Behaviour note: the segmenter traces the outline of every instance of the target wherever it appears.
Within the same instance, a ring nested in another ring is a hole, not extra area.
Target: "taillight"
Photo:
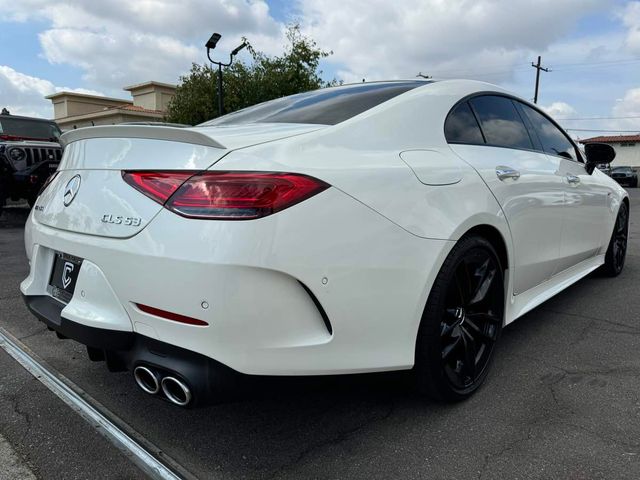
[[[325,190],[329,185],[317,179],[305,175],[288,173],[254,172],[205,172],[197,174],[189,173],[153,172],[125,172],[124,177],[127,182],[171,210],[183,216],[191,218],[230,220],[244,220],[260,218],[283,210]]]
[[[124,181],[150,198],[163,205],[167,200],[189,177],[193,176],[197,172],[152,172],[148,171],[128,172],[124,171],[123,176]]]

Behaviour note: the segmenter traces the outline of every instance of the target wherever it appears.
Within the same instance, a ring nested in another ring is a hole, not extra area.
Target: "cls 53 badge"
[[[101,219],[102,222],[112,224],[118,225],[133,226],[133,227],[140,226],[142,222],[142,218],[136,217],[120,216],[109,214],[104,214]]]

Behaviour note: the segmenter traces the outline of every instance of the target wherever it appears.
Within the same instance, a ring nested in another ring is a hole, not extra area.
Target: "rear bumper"
[[[92,327],[66,319],[61,315],[65,305],[50,296],[23,296],[26,305],[34,316],[64,337],[72,339],[89,347],[104,350],[129,350],[133,345],[135,338],[135,334],[131,332]]]
[[[25,243],[31,263],[30,275],[21,283],[21,292],[30,299],[47,296],[55,251],[83,258],[72,300],[67,305],[59,304],[47,324],[64,335],[101,350],[124,349],[133,336],[135,345],[140,337],[195,353],[242,373],[256,375],[320,375],[405,369],[413,367],[416,334],[427,297],[435,275],[454,242],[414,236],[335,188],[284,211],[261,220],[242,222],[201,221],[186,219],[164,209],[140,232],[128,238],[110,238],[69,232],[44,225],[31,215],[25,229]],[[136,305],[141,304],[205,321],[209,326],[188,325],[142,312]],[[47,317],[52,307],[44,306],[42,300],[28,300],[35,315]]]
[[[117,331],[104,328],[91,327],[64,318],[62,312],[64,305],[52,297],[44,296],[22,296],[28,309],[40,320],[62,337],[74,340],[85,345],[91,350],[90,357],[95,360],[97,355],[100,360],[105,360],[111,371],[126,370],[133,371],[139,364],[165,375],[170,375],[179,379],[189,386],[194,399],[193,405],[205,405],[225,394],[229,387],[240,380],[236,372],[206,356],[132,332]]]

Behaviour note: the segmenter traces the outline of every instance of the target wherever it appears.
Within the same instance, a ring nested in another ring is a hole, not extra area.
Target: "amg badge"
[[[104,223],[108,223],[117,225],[134,226],[140,226],[142,222],[142,219],[138,217],[134,217],[120,216],[109,214],[104,214],[100,220]]]

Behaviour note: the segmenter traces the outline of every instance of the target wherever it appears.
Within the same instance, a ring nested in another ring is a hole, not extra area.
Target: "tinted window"
[[[574,146],[563,132],[542,114],[526,105],[521,104],[522,111],[525,113],[531,122],[535,133],[539,139],[542,145],[542,149],[548,154],[557,155],[570,158],[575,160],[578,158]]]
[[[517,148],[532,149],[533,146],[526,128],[513,103],[509,98],[498,96],[480,96],[472,99],[470,102],[480,122],[487,144],[513,148]]]
[[[17,118],[3,114],[0,118],[0,135],[14,136],[20,138],[40,140],[48,140],[57,141],[61,133],[59,128],[56,124],[52,122],[33,120],[21,118]]]
[[[446,120],[445,125],[445,135],[448,142],[456,143],[475,144],[484,144],[482,133],[475,117],[467,101],[459,104],[451,111]]]
[[[404,82],[366,83],[337,87],[327,88],[281,98],[273,100],[226,115],[202,124],[204,126],[214,126],[253,123],[292,123],[333,125],[348,119],[412,89],[431,82],[422,81],[409,81]]]

